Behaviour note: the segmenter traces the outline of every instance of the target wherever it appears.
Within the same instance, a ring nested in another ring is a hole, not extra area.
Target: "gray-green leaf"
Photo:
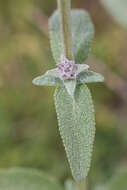
[[[88,71],[89,67],[87,64],[77,64],[77,75],[81,73],[82,72]]]
[[[77,83],[80,83],[78,84],[83,83],[88,83],[99,82],[103,82],[104,81],[104,77],[100,74],[92,71],[85,71],[87,72],[82,72],[78,75],[77,79]]]
[[[102,3],[109,12],[117,22],[118,22],[122,25],[127,28],[127,0],[101,0]]]
[[[60,80],[59,75],[57,69],[53,69],[48,71],[43,75],[38,77],[37,77],[32,81],[33,83],[34,84],[38,86],[57,86],[58,85],[63,86],[63,82]]]
[[[74,98],[74,94],[76,86],[76,80],[72,79],[73,80],[65,80],[64,83],[66,89],[69,95],[73,98]]]
[[[80,181],[84,179],[87,175],[90,167],[91,157],[93,147],[93,143],[95,134],[95,127],[94,110],[91,95],[89,90],[86,85],[78,85],[75,91],[75,99],[72,99],[68,94],[65,88],[57,87],[55,94],[55,102],[57,115],[59,126],[60,133],[63,140],[63,141],[67,155],[69,161],[73,176],[76,181]]]
[[[91,48],[91,43],[93,39],[94,33],[94,28],[90,18],[87,12],[83,10],[79,10],[77,9],[71,11],[71,18],[72,36],[72,42],[74,57],[77,64],[82,64],[87,58],[90,52]],[[58,11],[56,11],[52,16],[49,21],[50,37],[51,43],[51,47],[54,58],[57,64],[58,62],[59,64],[61,54],[63,54],[61,35],[60,26],[60,19]]]
[[[60,184],[54,179],[46,175],[41,172],[39,172],[33,169],[25,170],[27,169],[11,169],[7,170],[4,170],[0,171],[0,190],[62,190],[62,188]]]

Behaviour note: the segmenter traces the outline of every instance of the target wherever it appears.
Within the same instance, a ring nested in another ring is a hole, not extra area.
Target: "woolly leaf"
[[[73,96],[75,89],[76,85],[76,81],[74,80],[68,80],[62,81],[59,77],[58,69],[53,69],[48,71],[43,75],[38,77],[37,77],[32,81],[34,85],[41,86],[61,86],[65,85],[66,88],[68,92],[71,96]],[[77,64],[78,68],[77,73],[77,79],[76,79],[78,84],[85,83],[102,82],[104,81],[104,77],[100,74],[95,72],[89,71],[87,70],[88,68],[86,64]]]
[[[76,80],[65,80],[64,83],[66,89],[69,95],[73,98],[74,96],[74,94],[76,86]]]
[[[82,72],[88,71],[89,67],[87,64],[77,64],[77,75],[81,73]]]
[[[71,11],[71,19],[72,37],[72,42],[74,57],[77,64],[79,64],[84,63],[84,62],[87,58],[91,49],[91,43],[93,39],[94,34],[94,30],[93,25],[89,16],[87,12],[83,10],[79,10],[77,9]],[[57,64],[60,60],[61,53],[62,55],[63,53],[62,44],[62,40],[60,26],[60,17],[58,11],[56,11],[52,16],[49,21],[50,37],[51,43],[51,47],[54,58]]]
[[[33,83],[34,84],[38,86],[57,86],[58,85],[63,86],[63,82],[60,80],[57,69],[55,69],[47,71],[44,75],[37,77],[32,81]]]
[[[99,82],[103,82],[104,81],[104,77],[100,74],[95,72],[89,71],[85,72],[83,72],[78,75],[77,79],[77,83],[80,83],[78,84],[83,83],[88,83]]]
[[[73,99],[69,96],[65,88],[57,87],[55,94],[55,102],[57,115],[59,126],[60,133],[62,138],[70,165],[74,179],[78,181],[83,180],[87,175],[89,170],[91,158],[92,148],[93,150],[93,144],[95,132],[95,127],[94,112],[93,105],[90,92],[86,85],[78,85],[75,91],[75,98]]]
[[[54,179],[51,179],[53,178],[47,176],[42,173],[32,169],[33,170],[17,169],[8,169],[10,170],[5,170],[0,171],[0,190],[62,190],[62,188],[58,182]]]
[[[114,19],[122,25],[127,28],[127,0],[101,0],[102,3],[107,10],[112,15]]]

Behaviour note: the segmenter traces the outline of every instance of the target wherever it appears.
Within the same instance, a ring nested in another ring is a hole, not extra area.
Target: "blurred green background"
[[[56,66],[51,54],[48,32],[48,18],[56,8],[56,0],[24,0],[20,1],[14,0],[0,0],[0,168],[19,167],[24,167],[37,168],[57,177],[62,183],[66,178],[71,178],[71,174],[62,143],[59,135],[53,99],[54,88],[44,87],[37,87],[32,84],[32,79],[37,76],[43,73],[47,70]],[[91,90],[95,106],[96,114],[96,136],[91,170],[89,174],[89,179],[91,186],[100,183],[106,182],[119,168],[127,166],[127,40],[127,30],[118,25],[106,11],[99,1],[85,0],[73,0],[72,3],[73,8],[82,8],[89,11],[95,26],[95,38],[93,44],[92,52],[87,62],[93,70],[105,75],[105,84],[89,84]]]

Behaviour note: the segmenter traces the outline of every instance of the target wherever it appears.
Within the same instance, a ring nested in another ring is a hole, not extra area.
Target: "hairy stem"
[[[63,52],[66,58],[70,59],[68,60],[73,60],[72,42],[71,29],[71,18],[70,14],[71,6],[71,0],[57,0],[59,13],[60,13],[61,25],[62,40],[63,48],[64,52]]]
[[[77,184],[77,190],[87,190],[86,183],[83,181],[79,182]]]

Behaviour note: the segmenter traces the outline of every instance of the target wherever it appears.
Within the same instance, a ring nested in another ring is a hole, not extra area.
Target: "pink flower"
[[[58,65],[58,69],[60,76],[61,80],[73,79],[77,78],[76,77],[77,66],[74,61],[71,61],[64,57],[63,58],[62,56],[61,61]]]

